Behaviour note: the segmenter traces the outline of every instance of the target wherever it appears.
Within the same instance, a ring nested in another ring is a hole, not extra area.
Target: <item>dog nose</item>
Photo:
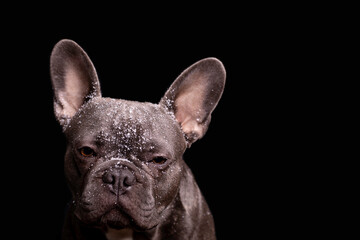
[[[117,168],[109,170],[108,170],[103,174],[102,179],[103,183],[107,186],[109,187],[110,191],[111,192],[115,194],[122,194],[127,190],[133,185],[134,185],[135,181],[136,180],[134,174],[128,169]]]

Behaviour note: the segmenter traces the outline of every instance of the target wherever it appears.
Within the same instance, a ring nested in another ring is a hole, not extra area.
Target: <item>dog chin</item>
[[[120,229],[126,228],[130,228],[140,232],[149,230],[154,228],[158,225],[158,221],[154,221],[148,222],[138,221],[134,219],[125,213],[124,213],[117,208],[115,208],[104,214],[101,218],[101,224],[105,226],[110,228],[119,230]]]
[[[130,218],[120,211],[119,209],[115,208],[104,214],[101,218],[101,223],[111,228],[118,229],[120,229],[125,228],[130,226],[131,222]]]

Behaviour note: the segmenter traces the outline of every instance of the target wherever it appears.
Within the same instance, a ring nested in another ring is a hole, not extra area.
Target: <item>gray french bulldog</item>
[[[158,104],[101,97],[99,82],[95,68],[85,51],[74,41],[64,39],[57,43],[52,52],[50,62],[50,70],[54,96],[54,111],[66,137],[67,143],[64,166],[66,179],[73,198],[68,210],[63,228],[63,239],[106,239],[110,240],[133,239],[204,239],[208,240],[216,239],[213,217],[191,171],[183,159],[183,153],[193,143],[204,136],[210,122],[211,115],[223,92],[226,74],[222,63],[214,58],[207,58],[199,61],[187,68],[172,84]]]

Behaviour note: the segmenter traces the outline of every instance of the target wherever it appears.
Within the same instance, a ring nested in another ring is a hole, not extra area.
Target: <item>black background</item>
[[[4,146],[3,156],[10,152],[11,158],[3,167],[7,173],[4,188],[4,200],[11,203],[10,215],[6,217],[12,233],[46,239],[59,239],[66,205],[70,198],[63,174],[63,159],[65,151],[65,140],[53,114],[52,91],[49,72],[49,59],[52,48],[60,40],[66,38],[76,41],[87,53],[95,65],[100,81],[103,96],[157,103],[175,78],[187,67],[204,57],[216,57],[222,61],[227,71],[227,80],[223,96],[213,113],[211,124],[204,138],[196,142],[185,154],[184,158],[192,170],[214,216],[218,239],[228,239],[232,236],[300,236],[308,226],[297,218],[305,214],[309,198],[298,193],[303,190],[297,177],[304,164],[304,149],[312,146],[299,139],[307,133],[308,118],[301,114],[303,105],[313,92],[303,92],[304,85],[309,86],[304,77],[312,64],[303,62],[301,57],[306,55],[307,39],[300,36],[275,16],[269,21],[256,13],[230,19],[225,23],[218,21],[213,13],[185,22],[167,22],[167,18],[156,21],[141,20],[137,23],[126,17],[114,17],[106,21],[94,13],[69,20],[64,11],[60,18],[50,15],[39,20],[12,26],[4,32],[2,42],[3,64],[2,95]]]

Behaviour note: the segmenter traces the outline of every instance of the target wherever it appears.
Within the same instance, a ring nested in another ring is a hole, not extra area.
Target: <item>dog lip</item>
[[[109,221],[108,223],[107,221],[107,226],[114,229],[119,230],[124,228],[126,227],[122,226],[122,224],[117,222],[113,222]]]
[[[116,203],[115,206],[102,215],[104,216],[103,217],[110,213],[112,211],[117,211],[117,215],[118,214],[122,215],[122,218],[126,219],[130,222],[127,223],[120,220],[106,220],[106,224],[110,227],[118,229],[125,228],[123,227],[129,226],[126,224],[130,224],[132,227],[137,228],[141,231],[148,230],[155,228],[159,223],[155,223],[155,225],[147,226],[140,226],[143,224],[138,224],[144,221],[146,222],[150,222],[154,215],[154,208],[144,208],[140,207],[141,212],[138,213],[138,217],[133,216],[131,212],[126,211],[121,205],[122,204]],[[138,222],[140,217],[140,219],[143,219]]]
[[[75,203],[74,204],[81,208],[81,211],[89,213],[90,212],[94,211],[94,205],[89,201],[84,200],[86,199],[82,199],[80,200]]]
[[[131,221],[131,217],[126,213],[116,204],[116,205],[107,211],[103,214],[102,214],[100,222],[102,222],[106,224],[108,226],[112,228],[119,229],[126,227]],[[108,219],[108,215],[111,214],[112,211],[116,211],[116,215],[118,215],[117,219]]]

